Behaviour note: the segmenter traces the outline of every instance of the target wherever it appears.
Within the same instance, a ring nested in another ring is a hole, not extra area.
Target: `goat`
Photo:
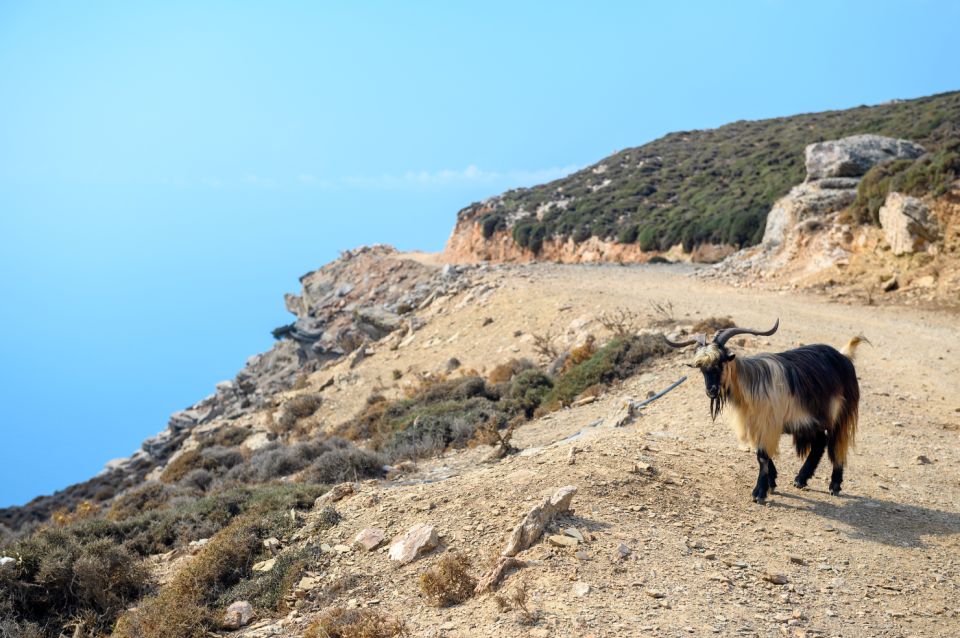
[[[736,327],[718,331],[710,344],[702,333],[687,341],[674,342],[664,337],[669,346],[676,348],[697,344],[692,365],[702,371],[713,421],[727,405],[732,410],[732,425],[739,439],[755,449],[759,467],[759,475],[752,495],[753,501],[762,504],[777,485],[777,470],[772,459],[777,456],[781,434],[792,434],[797,455],[806,459],[794,480],[796,488],[805,489],[826,449],[833,466],[829,489],[832,495],[839,496],[848,451],[853,444],[857,427],[860,393],[856,372],[852,362],[857,345],[867,339],[855,336],[841,352],[826,344],[809,345],[782,352],[739,357],[727,349],[726,344],[733,337],[740,334],[767,336],[774,334],[780,325],[779,318],[769,331],[760,331]]]

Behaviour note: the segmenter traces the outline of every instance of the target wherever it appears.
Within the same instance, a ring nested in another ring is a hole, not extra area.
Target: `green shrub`
[[[553,381],[549,376],[539,370],[529,369],[518,374],[511,379],[505,396],[506,408],[511,413],[521,413],[528,419],[532,417],[534,413],[553,386]]]
[[[590,358],[576,365],[556,379],[552,388],[545,395],[541,403],[548,408],[571,404],[583,392],[592,386],[607,385],[633,375],[648,359],[666,354],[670,350],[661,339],[653,335],[646,334],[637,336],[617,337],[601,348]]]
[[[865,174],[858,185],[856,198],[849,211],[857,223],[879,223],[879,210],[884,203],[889,192],[892,179],[912,165],[913,160],[897,160],[880,164],[873,167]]]

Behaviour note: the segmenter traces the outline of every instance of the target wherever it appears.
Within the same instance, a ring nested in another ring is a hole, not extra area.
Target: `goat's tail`
[[[872,345],[870,341],[862,334],[853,337],[841,350],[841,354],[842,354],[852,361],[854,360],[856,350],[860,343],[866,343]]]
[[[858,395],[849,401],[845,401],[832,431],[829,432],[829,454],[832,460],[842,466],[846,464],[849,450],[854,447],[859,414]]]

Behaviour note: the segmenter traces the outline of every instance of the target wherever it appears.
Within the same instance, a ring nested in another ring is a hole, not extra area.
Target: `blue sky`
[[[960,88],[955,43],[960,5],[950,2],[506,3],[394,2],[8,2],[0,3],[0,214],[0,506],[18,503],[90,477],[110,458],[130,454],[144,438],[164,428],[167,416],[212,392],[215,382],[232,377],[248,356],[270,347],[270,329],[288,321],[281,294],[298,289],[297,277],[359,244],[389,242],[405,249],[440,250],[461,207],[510,187],[539,183],[670,131],[913,97]]]

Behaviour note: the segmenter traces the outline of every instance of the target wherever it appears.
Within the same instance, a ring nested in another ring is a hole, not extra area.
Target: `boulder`
[[[316,499],[314,505],[315,508],[321,508],[325,506],[339,501],[355,493],[355,489],[353,483],[341,483],[334,486],[327,492]]]
[[[852,180],[851,188],[839,188],[835,181],[825,188],[821,182],[809,182],[796,186],[785,196],[775,202],[767,218],[762,243],[765,248],[773,248],[782,245],[788,234],[800,223],[813,218],[820,218],[829,213],[840,210],[852,204],[856,197],[856,180]]]
[[[528,548],[541,537],[546,526],[557,514],[569,510],[572,499],[577,491],[577,487],[570,485],[559,488],[540,505],[535,506],[515,528],[502,554],[504,556],[513,556]]]
[[[439,538],[435,529],[432,525],[424,524],[416,524],[405,534],[397,536],[392,542],[388,554],[390,559],[405,564],[411,562],[421,554],[429,551],[439,545]]]
[[[224,629],[235,630],[247,625],[253,618],[254,611],[252,605],[246,601],[238,601],[231,604],[227,609],[221,624]]]
[[[937,232],[930,220],[928,207],[919,199],[896,192],[890,192],[879,212],[879,220],[887,241],[895,255],[909,254],[923,249],[927,244],[936,240]]]
[[[898,139],[869,134],[847,137],[808,145],[805,150],[806,160],[807,180],[841,177],[860,177],[876,164],[889,160],[902,159],[915,159],[924,153],[923,147],[908,140]]]
[[[353,546],[368,552],[374,550],[382,544],[385,538],[385,534],[382,530],[375,528],[365,528],[358,533],[353,541]]]
[[[402,324],[402,320],[399,315],[380,307],[359,308],[355,313],[355,319],[358,329],[372,339],[377,340],[399,328]]]

